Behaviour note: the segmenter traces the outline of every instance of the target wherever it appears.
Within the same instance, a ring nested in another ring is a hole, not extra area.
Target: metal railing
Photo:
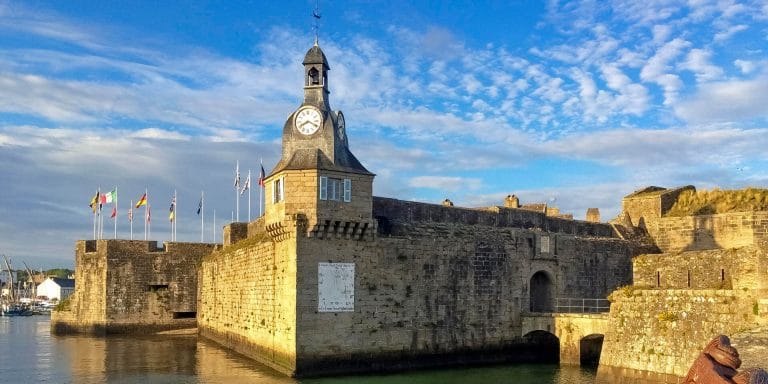
[[[606,299],[578,298],[556,298],[555,312],[560,313],[597,313],[608,312],[610,309],[610,302]]]

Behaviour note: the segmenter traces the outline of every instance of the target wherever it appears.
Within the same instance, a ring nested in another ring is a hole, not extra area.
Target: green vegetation
[[[763,211],[768,210],[768,189],[749,188],[740,190],[726,190],[714,189],[710,191],[706,190],[694,191],[689,190],[681,193],[678,197],[677,201],[667,213],[666,216],[684,216],[716,214],[734,212]]]
[[[607,301],[608,299],[611,303],[612,302],[619,296],[628,297],[632,297],[636,288],[632,285],[626,285],[624,286],[619,287],[607,296]]]
[[[45,270],[41,273],[46,277],[68,278],[70,276],[74,275],[74,270],[67,269],[63,268],[57,268],[53,269]],[[29,281],[29,275],[26,270],[20,269],[16,269],[16,276],[17,281],[23,281],[21,282]],[[32,270],[33,274],[39,275],[39,270]]]
[[[672,312],[662,312],[657,315],[658,320],[661,321],[666,321],[673,322],[678,320],[679,318],[677,314]]]
[[[54,311],[66,311],[70,310],[71,298],[73,296],[71,296],[61,301],[54,307]]]

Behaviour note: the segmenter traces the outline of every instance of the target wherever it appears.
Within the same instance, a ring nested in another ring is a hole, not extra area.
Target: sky
[[[619,214],[622,196],[649,185],[671,187],[692,184],[700,189],[766,187],[768,178],[768,1],[709,0],[519,1],[337,1],[319,0],[319,42],[329,61],[330,106],[344,112],[351,151],[375,175],[374,195],[434,203],[448,198],[462,208],[501,205],[505,196],[515,193],[523,203],[546,203],[583,220],[587,208],[598,207],[604,221]],[[0,0],[0,252],[33,268],[74,266],[74,241],[93,238],[92,214],[88,205],[97,188],[118,190],[117,237],[129,238],[128,205],[148,190],[152,213],[152,240],[170,240],[169,207],[174,191],[178,193],[178,241],[200,241],[201,221],[196,212],[202,190],[206,196],[204,241],[213,241],[213,209],[218,229],[235,215],[234,171],[238,161],[244,178],[249,168],[256,179],[261,160],[268,174],[280,158],[282,124],[302,102],[303,69],[301,60],[314,41],[314,0],[264,1],[14,1]],[[251,219],[259,216],[258,186],[251,194]],[[134,223],[134,238],[144,238],[140,211]],[[114,237],[114,220],[104,218],[104,237]],[[239,220],[247,221],[247,191],[240,203]]]

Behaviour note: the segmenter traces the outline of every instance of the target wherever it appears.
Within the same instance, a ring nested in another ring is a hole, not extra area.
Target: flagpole
[[[260,170],[259,181],[258,183],[260,188],[259,191],[260,191],[259,198],[259,217],[263,216],[262,209],[263,194],[264,184],[264,176],[262,158],[260,158]]]
[[[144,240],[146,241],[148,238],[147,224],[148,214],[148,190],[149,189],[145,188],[145,195],[144,193],[145,199],[145,210],[144,231]]]
[[[114,201],[115,208],[114,227],[114,239],[118,238],[117,237],[117,223],[118,219],[117,219],[118,195],[118,188],[119,187],[115,186],[115,190]]]
[[[204,191],[201,191],[200,211],[201,215],[201,243],[205,242],[204,241]]]
[[[239,199],[238,190],[240,177],[239,174],[239,160],[237,161],[236,172],[235,191],[236,205],[237,217],[237,221],[239,221]]]
[[[99,188],[97,188],[97,193],[96,198],[94,204],[96,204],[92,207],[93,217],[93,236],[94,240],[97,240],[97,234],[96,230],[97,224],[97,212],[99,200]]]
[[[213,242],[215,245],[216,241],[216,211],[214,207],[213,212]]]
[[[248,189],[248,221],[250,224],[251,218],[251,171],[249,168],[248,175],[247,183]]]
[[[130,209],[129,207],[130,216],[129,220],[130,224],[130,240],[133,240],[133,224],[132,226],[133,220],[133,211],[132,213],[133,207],[133,202],[134,201],[130,200]]]
[[[100,194],[99,199],[98,205],[99,203],[99,211],[98,228],[97,233],[98,231],[98,237],[99,239],[103,239],[103,221],[102,206],[101,202],[102,198],[101,192]],[[100,191],[100,187],[99,186],[99,191]]]
[[[173,233],[173,240],[177,242],[177,232],[178,212],[178,208],[177,203],[178,205],[177,194],[177,190],[174,190],[174,212]]]

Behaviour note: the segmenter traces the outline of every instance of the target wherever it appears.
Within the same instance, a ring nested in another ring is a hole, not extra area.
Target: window
[[[273,182],[273,200],[272,198],[273,203],[276,203],[284,200],[284,181],[283,177],[280,177]]]
[[[338,201],[351,202],[351,179],[343,179],[331,178],[324,176],[320,176],[319,200],[325,200]]]

